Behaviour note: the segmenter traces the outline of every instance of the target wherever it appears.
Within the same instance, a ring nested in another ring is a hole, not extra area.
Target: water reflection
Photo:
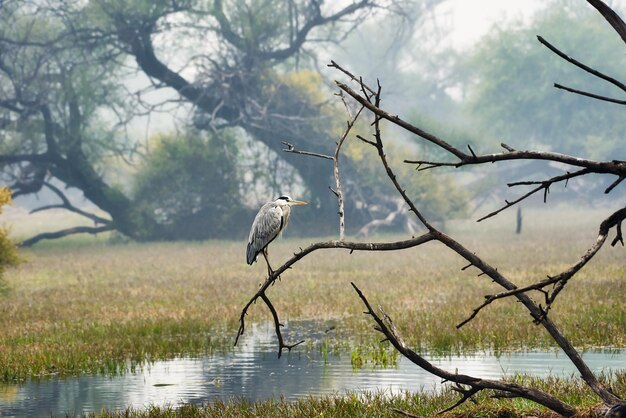
[[[274,338],[270,328],[257,325],[243,342],[241,348],[230,354],[196,359],[184,358],[154,363],[140,372],[113,377],[95,376],[84,376],[77,378],[30,381],[20,385],[0,385],[0,417],[78,414],[107,409],[143,408],[149,405],[178,405],[184,403],[202,403],[220,398],[227,399],[232,396],[241,396],[251,400],[280,396],[295,399],[311,395],[331,394],[362,390],[386,390],[390,392],[405,390],[427,390],[438,387],[440,381],[401,358],[396,368],[380,369],[365,368],[355,371],[350,364],[350,353],[328,354],[325,361],[319,352],[306,353],[302,350],[285,355],[277,360]],[[520,372],[541,376],[549,375],[566,376],[574,374],[575,370],[563,353],[525,352],[496,356],[484,355],[430,359],[442,368],[485,378],[498,378]],[[594,371],[626,369],[626,350],[611,351],[590,351],[582,356]]]

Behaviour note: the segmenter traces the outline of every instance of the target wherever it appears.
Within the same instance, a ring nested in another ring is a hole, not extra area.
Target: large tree
[[[175,90],[180,96],[193,104],[196,112],[196,125],[201,128],[218,129],[222,126],[239,126],[270,150],[282,154],[286,141],[298,143],[301,148],[324,154],[331,154],[336,140],[330,128],[334,122],[331,114],[325,112],[323,102],[317,102],[284,78],[285,73],[307,63],[315,64],[315,52],[310,40],[315,38],[315,44],[336,42],[376,11],[393,4],[399,6],[401,1],[362,0],[345,3],[304,0],[274,1],[216,0],[200,9],[193,9],[200,4],[168,3],[146,10],[117,9],[115,2],[99,2],[119,40],[133,57],[142,71],[153,80]],[[333,196],[328,189],[333,179],[326,174],[327,162],[311,159],[294,167],[304,181],[315,208],[302,216],[305,224],[329,217],[335,212]],[[208,40],[212,45],[211,50],[188,57],[187,68],[194,69],[186,74],[175,66],[176,56],[167,58],[167,45],[180,27],[192,28],[191,20],[196,31],[184,31],[188,39]],[[407,1],[408,5],[437,2]],[[188,23],[180,22],[181,11],[192,11],[181,18]],[[292,161],[287,154],[280,157]]]
[[[95,232],[116,229],[130,236],[140,237],[139,224],[153,224],[149,215],[135,210],[130,199],[118,188],[110,185],[105,181],[103,162],[107,156],[129,156],[131,146],[116,127],[122,125],[131,113],[131,104],[120,95],[120,53],[84,33],[84,44],[75,44],[75,34],[54,10],[20,2],[9,2],[0,9],[1,30],[0,35],[0,79],[3,141],[0,150],[0,161],[6,181],[11,183],[15,196],[38,192],[45,186],[58,195],[59,203],[41,208],[61,207],[85,216],[95,223],[95,227],[80,227],[44,236],[51,237],[77,232]],[[110,218],[85,212],[70,201],[62,190],[53,183],[55,178],[67,186],[81,190],[86,198],[107,213]],[[102,119],[105,113],[110,115],[110,126]]]
[[[6,181],[11,183],[15,196],[37,192],[46,186],[59,196],[59,203],[41,208],[62,207],[88,217],[97,224],[93,227],[81,227],[44,235],[37,238],[55,237],[78,232],[96,232],[115,229],[135,239],[159,238],[162,232],[152,213],[134,204],[130,197],[107,181],[106,158],[113,155],[129,158],[133,147],[120,127],[140,111],[150,111],[140,94],[124,94],[124,79],[130,77],[127,68],[130,56],[157,87],[168,86],[194,105],[197,112],[196,123],[201,127],[215,129],[228,125],[240,126],[272,149],[279,151],[282,140],[295,136],[304,138],[322,149],[330,139],[319,121],[319,104],[309,102],[281,81],[277,65],[303,52],[303,47],[314,28],[327,27],[326,38],[336,39],[333,27],[354,14],[361,19],[378,4],[365,0],[326,14],[317,2],[269,2],[133,1],[95,1],[87,3],[70,3],[52,0],[35,2],[5,2],[0,12],[0,86],[2,90],[3,132],[0,159]],[[192,57],[189,66],[198,79],[190,82],[159,59],[153,45],[154,39],[170,44],[161,51],[173,52],[176,47],[172,42],[180,36],[183,48],[202,38],[204,50]],[[109,216],[98,216],[78,208],[51,179],[81,190],[85,197]],[[300,170],[313,194],[321,197],[321,208],[328,208],[324,201],[327,179],[317,176],[313,164]]]
[[[132,196],[110,183],[106,164],[109,155],[131,159],[135,144],[129,141],[123,128],[135,115],[152,113],[165,103],[147,99],[153,91],[168,90],[176,94],[163,100],[168,104],[177,103],[192,109],[195,128],[210,130],[215,134],[227,127],[239,127],[253,140],[289,161],[290,156],[281,152],[285,141],[296,141],[303,148],[322,153],[332,152],[335,139],[332,133],[333,115],[287,75],[291,72],[316,63],[314,51],[321,43],[338,42],[358,24],[389,6],[434,5],[437,1],[363,0],[346,3],[326,3],[312,0],[216,1],[186,0],[137,1],[102,0],[71,2],[43,0],[34,2],[6,2],[1,10],[0,65],[5,140],[0,150],[0,162],[17,195],[36,192],[46,186],[59,196],[60,203],[44,207],[63,207],[88,217],[97,226],[76,228],[38,237],[56,237],[69,233],[117,230],[134,239],[153,239],[162,237],[163,230],[150,211],[133,203]],[[332,178],[324,174],[325,162],[312,159],[295,167],[314,203],[308,221],[314,221],[313,216],[324,218],[334,212],[332,194],[327,190]],[[107,216],[86,213],[70,200],[58,184],[78,189]],[[128,82],[135,70],[148,79],[146,87],[130,91]]]

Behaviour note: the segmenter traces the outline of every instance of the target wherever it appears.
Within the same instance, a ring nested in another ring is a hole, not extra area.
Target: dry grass
[[[174,243],[106,245],[101,238],[46,244],[23,252],[28,262],[6,273],[12,292],[0,300],[0,380],[8,381],[51,374],[73,374],[96,371],[110,373],[124,371],[127,359],[136,362],[179,355],[200,355],[211,350],[230,348],[237,327],[240,310],[257,288],[266,270],[262,261],[249,268],[244,261],[245,242]],[[283,275],[282,281],[269,290],[282,319],[324,321],[337,327],[336,344],[346,337],[354,344],[371,344],[378,339],[349,283],[353,280],[373,303],[381,303],[414,347],[445,352],[488,349],[507,350],[530,346],[548,346],[552,343],[543,330],[532,325],[529,315],[512,299],[495,303],[459,332],[454,327],[496,287],[472,269],[461,271],[465,263],[437,243],[394,253],[353,253],[325,250],[313,254]],[[582,223],[579,212],[558,215],[578,228],[565,228],[549,220],[533,224],[542,217],[527,213],[525,234],[516,237],[506,216],[486,226],[465,222],[449,225],[449,231],[520,285],[558,272],[577,260],[595,238],[598,213],[585,214]],[[607,248],[566,288],[550,315],[577,347],[626,346],[626,316],[622,305],[626,290],[626,259],[623,247]],[[270,258],[282,261],[297,249],[309,244],[311,239],[285,239],[272,246]],[[260,302],[250,310],[249,323],[271,319],[267,310]]]

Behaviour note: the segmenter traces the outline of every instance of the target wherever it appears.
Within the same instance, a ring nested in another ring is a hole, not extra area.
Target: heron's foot
[[[270,268],[268,268],[268,277],[270,277],[274,275],[275,273],[275,271]],[[281,279],[280,275],[276,277],[280,282]],[[272,284],[273,286],[273,283]]]

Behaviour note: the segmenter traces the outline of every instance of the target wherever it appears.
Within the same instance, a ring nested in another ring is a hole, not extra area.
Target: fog
[[[312,202],[294,229],[296,234],[333,233],[337,201],[327,187],[334,186],[331,163],[283,152],[287,141],[300,150],[330,155],[348,117],[333,80],[347,81],[344,74],[326,65],[332,60],[373,86],[381,83],[382,109],[461,149],[486,154],[502,152],[501,142],[516,149],[557,152],[598,161],[626,159],[626,148],[619,144],[625,129],[622,106],[553,88],[555,83],[612,98],[619,97],[620,89],[566,62],[536,40],[539,34],[575,59],[623,81],[623,43],[608,24],[585,1],[429,1],[391,2],[389,9],[359,10],[326,25],[316,24],[300,44],[296,34],[310,16],[302,8],[299,20],[278,1],[273,16],[260,6],[233,3],[220,18],[207,11],[165,10],[131,1],[123,11],[95,7],[87,12],[100,17],[68,30],[61,21],[32,30],[37,21],[61,13],[70,21],[81,18],[80,5],[67,9],[53,1],[35,2],[36,13],[19,4],[2,11],[6,25],[0,43],[5,50],[1,84],[5,98],[3,107],[2,182],[15,191],[14,207],[7,211],[12,222],[30,222],[26,212],[43,207],[51,208],[50,231],[66,227],[75,221],[58,221],[67,212],[73,220],[80,211],[95,214],[99,223],[135,240],[241,238],[260,204],[286,193]],[[506,162],[456,169],[442,167],[415,174],[410,167],[397,168],[407,188],[428,202],[425,213],[439,221],[473,218],[479,209],[493,209],[526,193],[527,189],[507,187],[510,182],[548,179],[573,169],[562,163],[534,161]],[[375,157],[355,135],[371,136],[371,114],[364,112],[342,151],[341,168],[350,233],[356,234],[363,226],[394,211],[398,201]],[[620,207],[625,203],[621,187],[604,194],[615,177],[589,174],[553,186],[546,205],[539,194],[522,202],[528,208],[565,204],[592,209]],[[454,162],[454,157],[404,129],[385,122],[382,134],[394,166],[405,166],[403,159]],[[123,214],[134,211],[143,220],[140,232]],[[608,2],[620,15],[626,13],[626,0]],[[96,28],[102,36],[86,39],[80,31]],[[389,232],[402,231],[404,222],[389,224]],[[447,200],[463,200],[462,207],[451,208]],[[247,23],[240,18],[244,11],[256,17]],[[322,10],[331,17],[342,7]],[[32,102],[49,110],[42,114]],[[94,223],[94,217],[85,216],[83,222]]]

